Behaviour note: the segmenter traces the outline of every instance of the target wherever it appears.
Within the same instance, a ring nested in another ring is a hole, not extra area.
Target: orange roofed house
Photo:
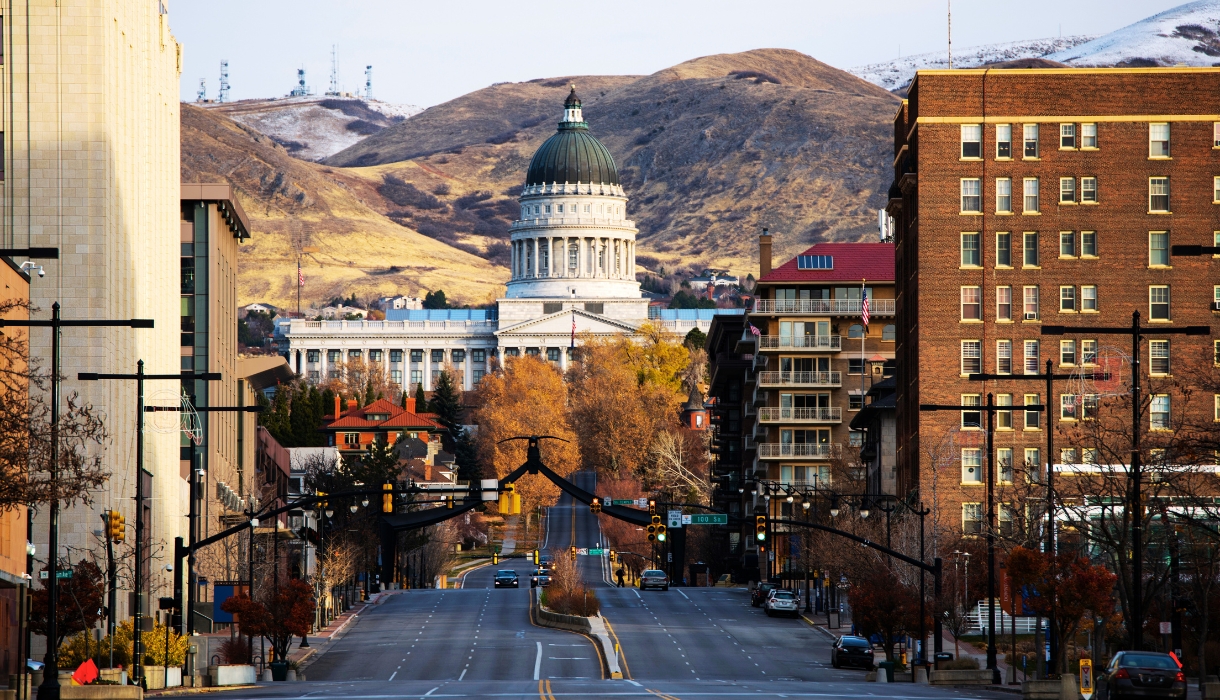
[[[437,441],[444,428],[432,418],[431,414],[415,414],[415,400],[411,398],[406,399],[406,409],[385,399],[380,399],[360,409],[356,400],[348,400],[346,410],[342,410],[340,399],[336,396],[333,414],[325,416],[322,431],[329,435],[328,445],[338,448],[341,452],[365,450],[379,438],[391,446],[402,438],[415,438],[428,445],[434,437]]]

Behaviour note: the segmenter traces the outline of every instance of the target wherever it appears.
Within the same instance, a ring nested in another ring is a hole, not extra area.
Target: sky
[[[184,49],[181,99],[193,102],[203,77],[209,99],[217,96],[220,60],[229,60],[230,100],[283,96],[296,84],[296,69],[304,67],[308,84],[320,95],[329,87],[332,45],[337,50],[340,88],[349,92],[363,89],[365,65],[373,65],[373,97],[389,102],[429,107],[498,82],[583,74],[647,74],[700,56],[762,48],[793,48],[840,69],[889,60],[898,56],[946,50],[948,0],[626,0],[547,3],[480,0],[363,0],[182,0],[169,5],[171,28]],[[1173,0],[1024,0],[1017,4],[992,0],[958,0],[951,5],[954,49],[986,44],[1079,34],[1102,35],[1179,4]]]

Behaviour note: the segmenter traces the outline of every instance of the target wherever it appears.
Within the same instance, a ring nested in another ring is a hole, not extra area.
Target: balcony
[[[839,453],[839,444],[821,443],[759,443],[757,447],[757,454],[760,459],[775,459],[794,460],[803,459],[826,460]]]
[[[758,409],[759,423],[766,423],[821,424],[832,423],[842,423],[842,407],[798,408],[763,407]]]
[[[829,372],[817,372],[766,371],[757,373],[759,387],[841,387],[842,373],[837,371]]]
[[[841,316],[861,316],[861,303],[859,299],[836,300],[777,300],[757,299],[752,313],[775,315],[818,315]],[[895,300],[891,299],[869,299],[870,315],[879,316],[895,316]]]
[[[776,335],[760,335],[758,338],[759,350],[773,350],[778,349],[791,350],[829,351],[836,352],[841,349],[841,336],[835,335],[820,336],[816,335],[796,335],[792,336]]]

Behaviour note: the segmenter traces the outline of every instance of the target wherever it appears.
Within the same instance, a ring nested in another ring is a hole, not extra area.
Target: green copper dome
[[[543,185],[555,183],[619,185],[619,179],[614,159],[604,145],[589,133],[588,123],[581,121],[561,121],[557,132],[544,143],[533,156],[527,174],[525,186]],[[580,114],[581,103],[573,88],[565,103],[565,114]]]

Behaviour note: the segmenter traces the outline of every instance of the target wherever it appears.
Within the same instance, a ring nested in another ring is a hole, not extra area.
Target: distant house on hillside
[[[245,313],[258,312],[274,315],[278,313],[277,307],[266,303],[252,303],[242,308]]]
[[[368,312],[363,308],[341,305],[336,306],[328,306],[321,309],[320,314],[324,319],[337,319],[341,320],[350,315],[357,316],[362,319],[366,317]]]
[[[735,286],[739,284],[739,278],[725,273],[719,273],[712,271],[705,271],[705,273],[690,279],[689,284],[693,290],[706,290],[709,286],[716,287],[722,287]]]
[[[384,311],[409,309],[410,310],[416,310],[423,309],[423,299],[419,297],[412,297],[400,295],[389,297],[382,297],[377,303],[378,308]]]

